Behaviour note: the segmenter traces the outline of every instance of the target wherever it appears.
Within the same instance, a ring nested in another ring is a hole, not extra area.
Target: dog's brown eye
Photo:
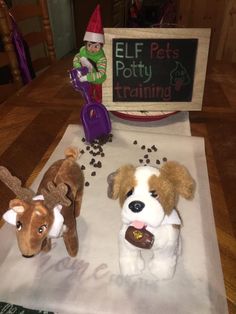
[[[17,221],[16,226],[16,227],[19,232],[22,228],[22,223],[19,221]]]
[[[45,225],[43,225],[38,228],[38,233],[41,234],[47,229],[47,226]]]
[[[155,198],[159,198],[159,196],[155,190],[151,190],[153,191],[150,191],[150,195]]]
[[[129,191],[128,192],[126,195],[126,197],[128,197],[132,195],[133,193],[133,189],[132,189]]]

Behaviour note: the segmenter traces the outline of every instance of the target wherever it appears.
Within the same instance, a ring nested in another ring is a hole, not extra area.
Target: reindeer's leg
[[[76,256],[78,251],[79,244],[76,226],[76,220],[72,211],[72,207],[71,210],[71,214],[66,218],[64,222],[67,227],[67,230],[64,232],[63,237],[68,254],[72,257]]]
[[[74,205],[74,209],[75,217],[78,217],[80,215],[80,211],[81,207],[83,194],[83,190],[79,191],[77,191],[75,198]]]
[[[49,238],[45,238],[42,244],[42,251],[47,252],[49,252],[51,249],[51,239]]]

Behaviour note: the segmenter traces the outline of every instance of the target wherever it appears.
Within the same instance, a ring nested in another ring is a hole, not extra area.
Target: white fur
[[[149,270],[156,279],[169,279],[173,277],[175,270],[179,244],[179,229],[173,228],[172,224],[181,224],[181,222],[176,211],[173,209],[171,215],[167,216],[158,199],[151,196],[148,182],[149,178],[153,175],[159,176],[159,170],[152,167],[147,166],[143,167],[138,167],[135,173],[135,177],[137,184],[134,189],[133,194],[126,199],[122,208],[122,217],[123,225],[120,234],[120,264],[121,274],[129,276],[140,274],[144,270],[145,266],[142,256],[142,249],[139,248],[129,243],[125,238],[125,233],[129,225],[130,225],[135,221],[139,221],[145,224],[147,229],[154,235],[155,239],[152,249],[153,256],[148,265]],[[146,206],[139,212],[132,212],[129,207],[130,202],[136,200],[143,202]]]
[[[2,218],[8,223],[14,225],[16,225],[16,219],[17,215],[16,211],[12,210],[14,209],[10,209],[8,210],[3,214]]]
[[[43,201],[44,200],[44,196],[40,194],[41,195],[37,195],[32,198],[32,200],[36,201],[39,200]]]
[[[93,66],[89,60],[85,57],[81,57],[80,60],[81,65],[87,67],[90,73],[91,73],[94,67]]]
[[[58,205],[53,208],[54,215],[54,219],[52,227],[51,227],[48,236],[54,238],[61,236],[62,232],[63,232],[63,228],[64,218],[60,212],[62,208],[62,206],[60,205]]]

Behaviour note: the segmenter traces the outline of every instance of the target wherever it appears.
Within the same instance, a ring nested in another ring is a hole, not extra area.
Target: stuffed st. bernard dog
[[[135,167],[131,165],[125,165],[119,168],[116,172],[112,173],[108,176],[108,197],[112,199],[119,199],[120,205],[122,209],[122,226],[119,237],[120,247],[120,268],[122,274],[130,276],[139,274],[145,269],[145,264],[141,254],[143,250],[148,249],[152,250],[153,256],[149,263],[149,271],[154,275],[156,279],[168,279],[172,278],[175,272],[176,265],[180,242],[180,233],[181,221],[176,208],[179,195],[187,199],[191,199],[194,193],[195,183],[193,179],[186,168],[178,163],[173,161],[168,161],[159,169],[149,166],[143,166]]]

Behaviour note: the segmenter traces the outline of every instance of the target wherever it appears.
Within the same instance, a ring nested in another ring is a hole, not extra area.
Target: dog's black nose
[[[142,211],[143,207],[144,209],[145,204],[143,202],[139,201],[132,201],[128,206],[131,210],[131,211],[135,212],[139,212]]]

